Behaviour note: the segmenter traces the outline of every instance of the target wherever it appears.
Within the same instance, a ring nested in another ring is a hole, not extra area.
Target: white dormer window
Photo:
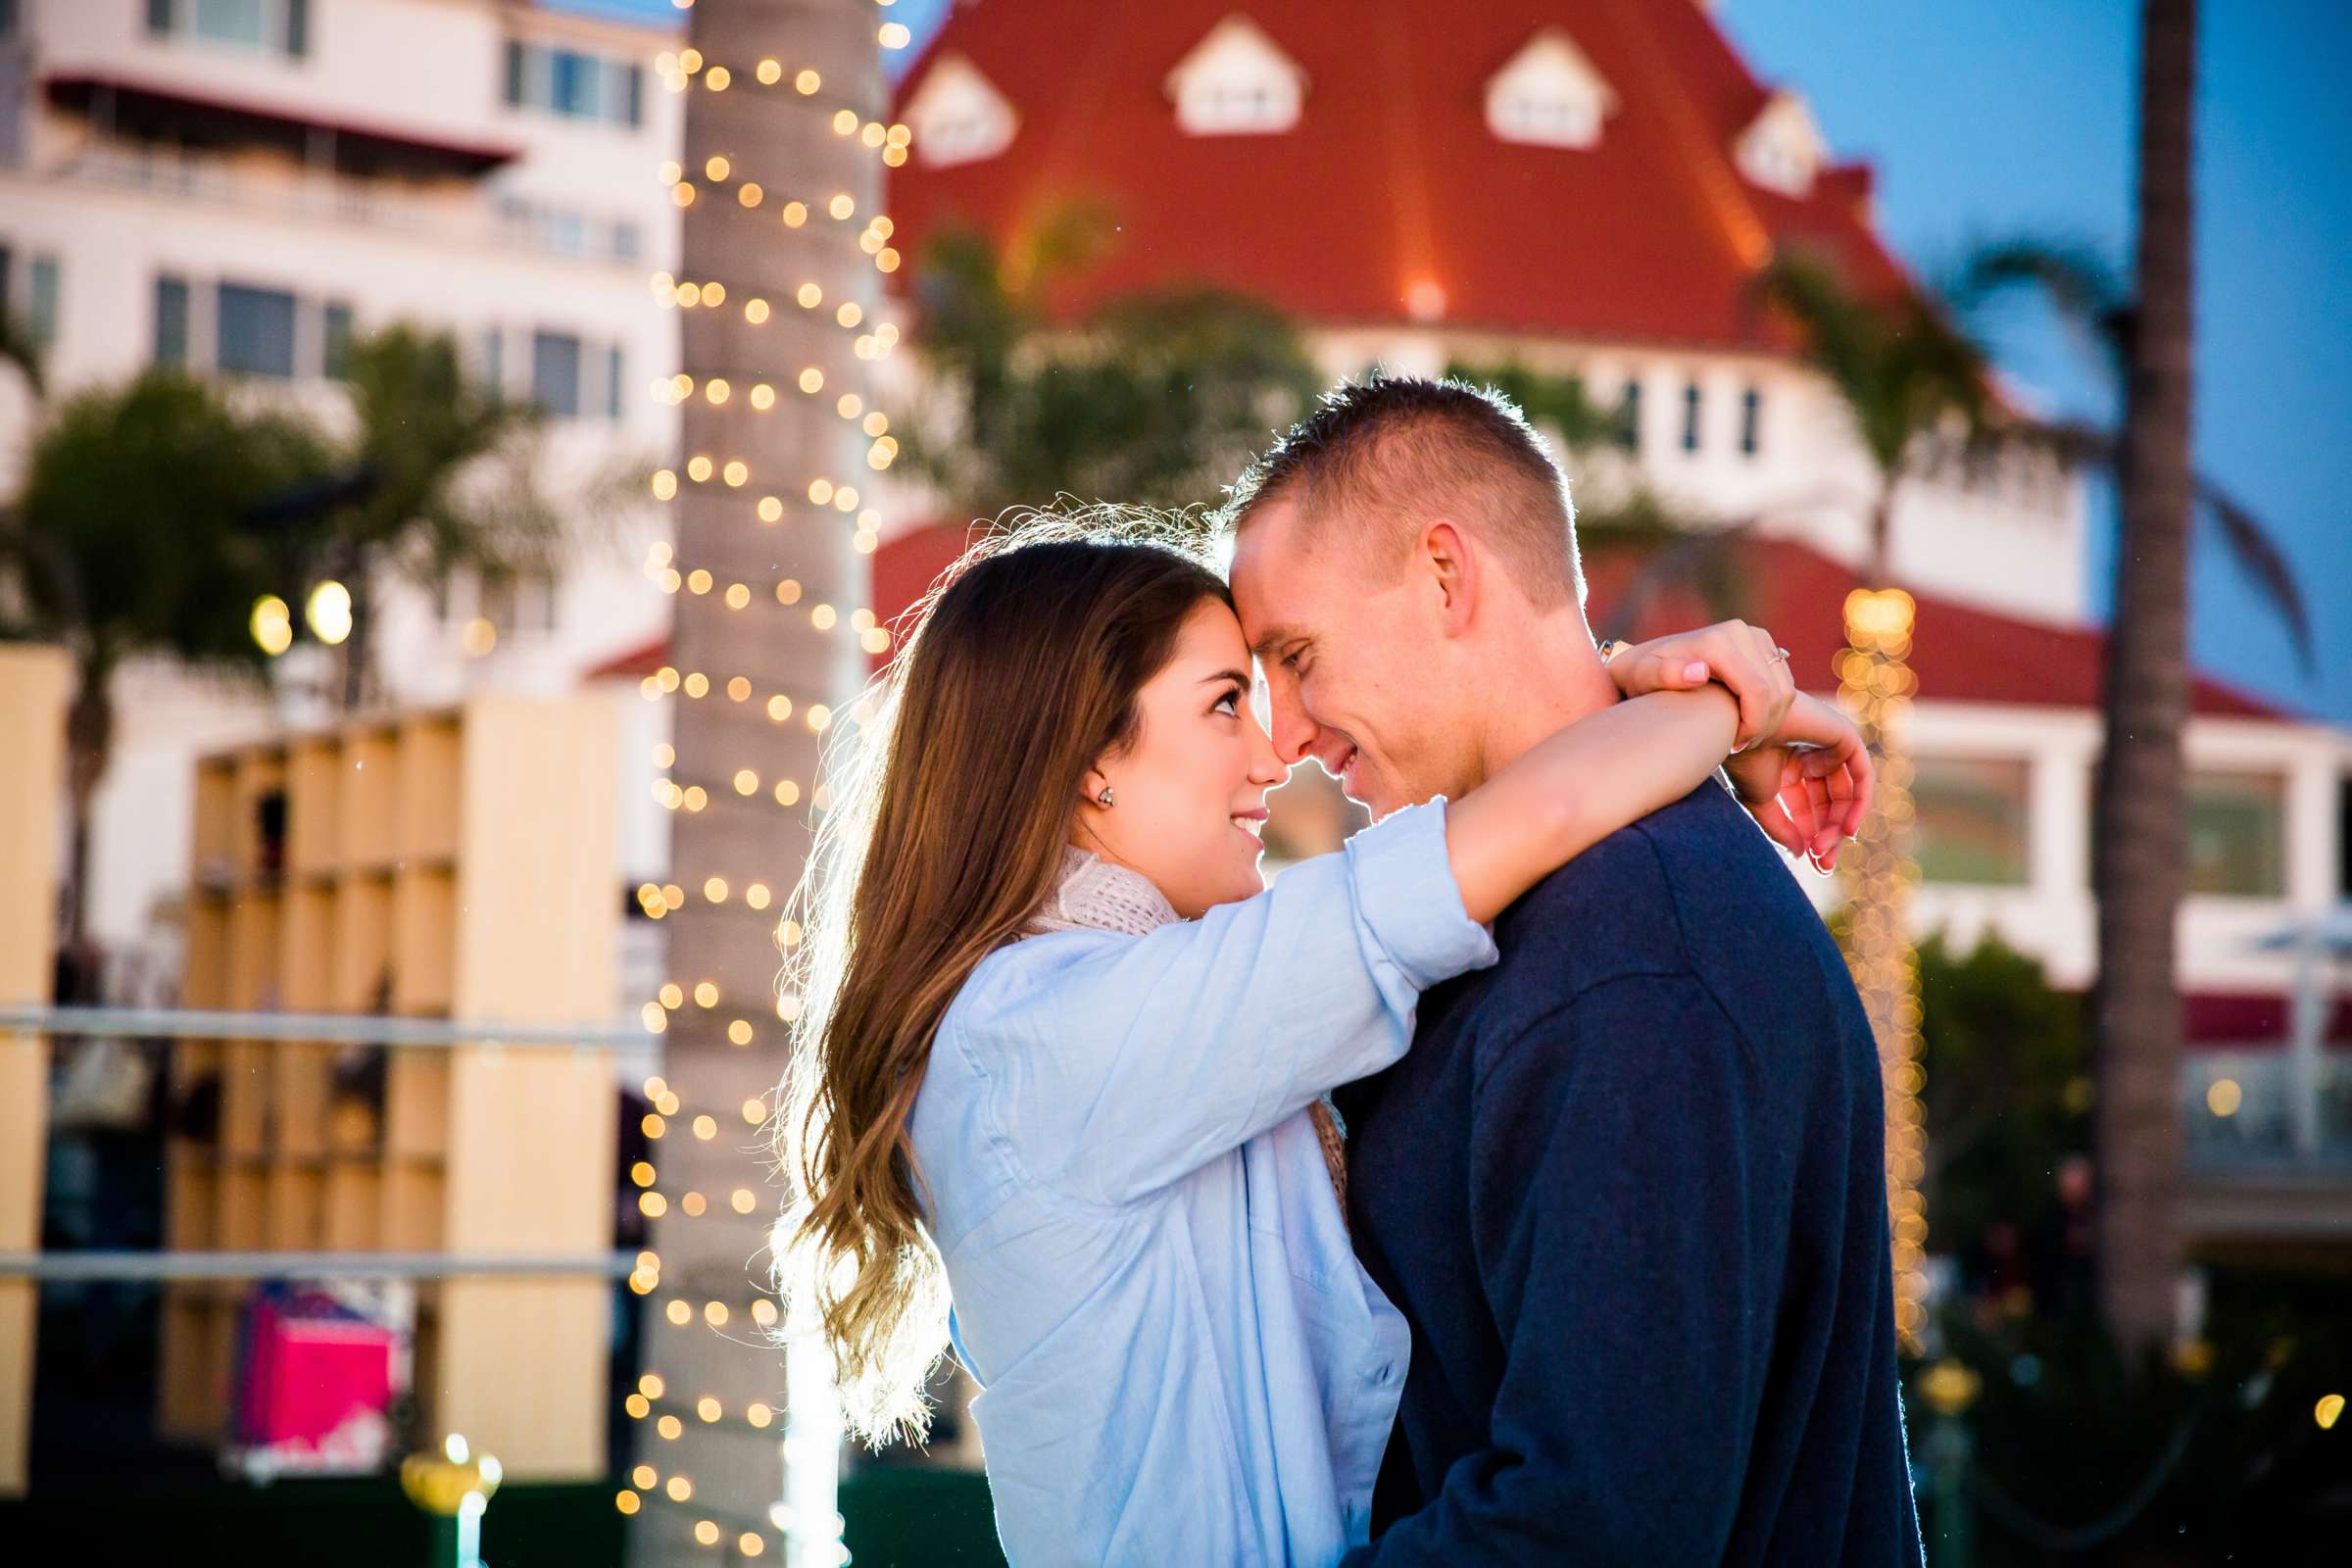
[[[1562,30],[1548,27],[1538,32],[1487,84],[1486,113],[1489,129],[1499,139],[1510,142],[1570,148],[1591,148],[1599,142],[1604,118],[1618,107],[1612,88]]]
[[[1272,134],[1290,130],[1300,119],[1306,80],[1303,71],[1250,19],[1238,13],[1224,19],[1169,72],[1164,88],[1174,103],[1180,127],[1192,135]]]
[[[1775,94],[1740,138],[1735,154],[1742,173],[1755,184],[1795,198],[1809,194],[1814,180],[1828,157],[1828,147],[1802,96],[1784,90]]]
[[[986,160],[1003,153],[1015,137],[1018,120],[1013,106],[966,57],[952,52],[941,57],[928,72],[906,107],[906,122],[913,135],[913,153],[927,167],[948,167]]]

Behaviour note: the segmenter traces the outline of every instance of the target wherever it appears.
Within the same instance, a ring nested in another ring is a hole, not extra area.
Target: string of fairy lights
[[[1906,1352],[1920,1352],[1928,1282],[1924,1269],[1927,1222],[1920,1185],[1925,1173],[1925,1126],[1916,954],[1908,935],[1910,892],[1920,872],[1907,852],[1913,816],[1910,762],[1901,746],[1882,747],[1873,811],[1878,820],[1842,859],[1851,880],[1847,965],[1878,1037],[1886,1108],[1886,1163],[1897,1337]],[[1836,659],[1841,700],[1870,743],[1903,731],[1917,683],[1908,662],[1916,608],[1910,594],[1891,589],[1852,591],[1843,605],[1847,647]]]
[[[658,404],[774,413],[790,399],[831,399],[831,412],[864,439],[864,468],[879,476],[901,454],[890,416],[854,383],[901,344],[901,328],[854,299],[831,299],[815,277],[779,289],[731,277],[684,277],[659,270],[647,280],[658,305],[680,312],[730,311],[754,329],[790,318],[840,333],[848,364],[827,364],[834,350],[787,371],[695,365],[655,380],[648,390]],[[800,1461],[839,1437],[806,1429],[799,1412],[810,1399],[805,1369],[789,1367],[788,1414],[760,1400],[731,1410],[717,1394],[673,1396],[661,1374],[648,1371],[624,1400],[625,1412],[662,1442],[677,1442],[691,1429],[736,1422],[762,1432],[783,1422],[789,1495],[766,1511],[793,1563],[847,1561],[840,1517],[829,1509],[830,1470],[821,1494],[796,1490]],[[657,172],[677,210],[717,203],[745,220],[772,220],[785,230],[827,230],[854,244],[880,276],[903,265],[889,217],[861,210],[851,192],[790,190],[734,156],[712,155],[693,169],[671,160]],[[821,472],[791,479],[760,473],[743,457],[697,451],[650,479],[657,502],[742,495],[747,525],[850,526],[852,549],[868,556],[879,546],[880,513],[853,477]],[[887,656],[893,639],[871,609],[811,602],[796,576],[758,583],[719,575],[661,541],[649,548],[643,570],[656,589],[679,599],[712,599],[732,613],[789,615],[815,632],[852,637],[866,656]],[[729,1124],[760,1130],[772,1115],[767,1096],[749,1097],[731,1111],[700,1110],[688,1118],[681,1096],[658,1076],[643,1085],[650,1107],[641,1124],[651,1155],[629,1169],[640,1211],[649,1219],[757,1213],[763,1199],[754,1186],[735,1186],[722,1200],[696,1190],[663,1190],[656,1151],[680,1132],[707,1145]],[[749,676],[662,666],[640,682],[647,702],[725,703],[820,735],[840,721],[870,722],[863,701],[839,712],[816,693],[766,689]],[[667,742],[655,746],[655,799],[667,809],[692,815],[726,796],[822,812],[830,807],[826,786],[740,766],[722,779],[692,776]],[[711,61],[692,47],[658,56],[654,74],[670,92],[760,92],[825,109],[823,73],[770,57],[745,62]],[[693,1541],[720,1555],[762,1556],[768,1540],[750,1520],[724,1522],[676,1465],[635,1464],[614,1504],[626,1516],[662,1501],[691,1511]],[[710,979],[665,981],[640,1010],[648,1034],[666,1034],[673,1016],[722,1014],[729,1045],[746,1051],[760,1041],[769,1015],[788,1029],[801,1013],[797,996],[762,996],[758,1006],[736,1004]],[[699,901],[767,921],[779,949],[798,947],[803,929],[776,912],[782,895],[767,883],[709,875],[696,887],[647,882],[635,891],[642,911],[659,920]],[[830,131],[873,151],[887,169],[906,163],[913,132],[834,104]],[[737,1312],[727,1301],[668,1296],[660,1319],[674,1328],[724,1332]],[[662,1259],[651,1247],[639,1253],[626,1283],[639,1298],[662,1293]],[[759,1329],[774,1331],[781,1315],[772,1298],[756,1295],[746,1314]],[[905,48],[911,38],[905,24],[882,22],[875,36],[882,49]]]

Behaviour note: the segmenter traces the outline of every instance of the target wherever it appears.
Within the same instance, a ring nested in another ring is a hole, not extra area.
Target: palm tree
[[[662,1414],[684,1420],[676,1441],[655,1441],[655,1417],[640,1423],[639,1458],[661,1474],[630,1533],[635,1565],[704,1564],[755,1534],[764,1555],[783,1527],[788,1564],[829,1563],[837,1429],[804,1352],[788,1352],[785,1379],[758,1344],[772,1202],[742,1108],[759,1109],[783,1073],[793,1003],[776,997],[780,906],[807,859],[822,725],[834,710],[848,723],[866,669],[853,612],[869,601],[858,492],[890,462],[896,437],[863,433],[875,400],[870,365],[886,349],[878,266],[859,246],[860,230],[878,214],[883,155],[832,126],[838,113],[871,123],[887,110],[871,0],[807,0],[785,8],[748,0],[700,0],[688,14],[680,276],[704,303],[680,313],[682,371],[693,378],[676,473],[657,477],[657,495],[674,485],[675,562],[682,572],[710,571],[713,591],[677,595],[672,648],[678,671],[672,780],[708,804],[676,811],[671,835],[674,881],[693,891],[684,907],[664,913],[673,979],[688,993],[715,988],[666,1015],[664,1068],[679,1116],[652,1155],[666,1211],[652,1221],[644,1331]],[[746,1396],[771,1399],[787,1384],[786,1442],[746,1420]],[[779,221],[779,208],[798,200],[818,216],[799,227]],[[822,310],[788,308],[804,282],[821,290]],[[707,1113],[727,1131],[690,1135],[688,1119]],[[814,396],[794,389],[810,367],[824,379]],[[685,1507],[664,1494],[677,1477],[694,1490]],[[771,1508],[790,1496],[793,1526],[771,1523]],[[702,1396],[719,1400],[722,1419],[698,1419]],[[802,70],[818,74],[813,94],[795,88]],[[848,201],[848,221],[824,217],[837,198]],[[770,407],[753,393],[758,384],[782,390]]]
[[[1146,291],[1117,298],[1065,324],[1049,319],[1042,302],[1048,285],[1085,270],[1109,243],[1109,222],[1092,207],[1054,208],[1005,255],[987,235],[951,230],[927,245],[916,279],[922,318],[916,342],[939,392],[909,440],[910,463],[964,515],[993,516],[1011,506],[1044,504],[1062,494],[1167,508],[1203,503],[1312,399],[1320,380],[1294,327],[1271,305],[1208,287]]]
[[[307,524],[317,548],[311,570],[342,580],[353,594],[352,628],[343,649],[343,706],[356,708],[376,697],[372,638],[378,569],[420,585],[444,584],[454,572],[469,568],[485,580],[554,577],[565,554],[612,519],[622,494],[641,494],[642,466],[618,459],[557,503],[537,483],[545,413],[533,405],[504,401],[466,376],[453,337],[398,324],[352,345],[346,371],[354,433],[337,453],[337,472],[327,480],[274,499],[277,517]]]
[[[2189,701],[2186,639],[2188,534],[2196,495],[2190,458],[2193,353],[2191,139],[2196,0],[2145,0],[2142,15],[2136,293],[2126,405],[2126,453],[2122,470],[2122,534],[2104,691],[2106,748],[2093,809],[2100,965],[2093,989],[2094,1046],[2100,1078],[2094,1124],[2102,1186],[2098,1222],[2102,1306],[2117,1338],[2135,1348],[2161,1347],[2176,1331],[2176,1284],[2184,1252],[2178,1206],[2182,1136],[2180,1095],[2180,1027],[2175,923],[2184,884],[2184,768],[2180,738]]]
[[[1841,695],[1880,760],[1877,798],[1854,852],[1840,859],[1847,886],[1848,961],[1880,1048],[1887,1107],[1886,1149],[1899,1337],[1912,1349],[1923,1325],[1925,1215],[1916,1186],[1925,1172],[1924,1114],[1920,1098],[1917,963],[1907,932],[1913,867],[1907,857],[1910,765],[1901,749],[1900,717],[1917,683],[1908,665],[1914,602],[1890,580],[1889,546],[1895,491],[1932,444],[1957,429],[1982,444],[1995,428],[1985,366],[1978,350],[1925,298],[1909,291],[1889,300],[1865,299],[1815,257],[1793,251],[1777,258],[1757,278],[1758,294],[1798,328],[1813,363],[1842,401],[1875,475],[1862,581],[1845,603],[1847,647],[1838,660]]]
[[[2119,404],[2127,401],[2139,308],[2129,286],[2095,248],[2079,242],[2028,234],[1985,243],[1970,254],[1944,292],[1957,309],[1975,314],[2012,292],[2037,293],[2093,352],[2093,369],[2109,383]],[[2316,672],[2317,653],[2303,591],[2290,564],[2262,517],[2212,475],[2192,472],[2196,515],[2213,524],[2215,537],[2237,569],[2272,604],[2305,673]],[[2120,477],[2127,466],[2128,435],[2085,421],[2051,420],[2039,426],[2044,439],[2071,462],[2098,466]]]
[[[207,387],[173,371],[156,369],[123,388],[87,392],[58,409],[35,438],[22,494],[0,516],[0,554],[21,616],[4,633],[61,643],[74,658],[77,680],[68,715],[70,853],[62,945],[86,976],[90,808],[110,762],[114,729],[111,678],[130,659],[153,654],[260,680],[268,661],[250,633],[248,612],[259,597],[285,582],[285,552],[300,541],[271,539],[251,529],[245,518],[257,497],[321,470],[326,453],[306,425],[282,415],[239,416]]]

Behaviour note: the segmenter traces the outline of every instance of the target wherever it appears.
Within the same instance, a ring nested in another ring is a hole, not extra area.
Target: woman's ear
[[[1099,769],[1090,768],[1083,777],[1081,785],[1083,804],[1100,808],[1106,808],[1108,804],[1103,798],[1111,792],[1110,782]]]

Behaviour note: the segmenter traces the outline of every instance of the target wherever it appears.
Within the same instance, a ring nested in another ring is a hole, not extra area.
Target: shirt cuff
[[[1416,988],[1424,989],[1465,972],[1494,964],[1499,956],[1489,930],[1468,916],[1447,857],[1444,795],[1425,804],[1405,807],[1352,836],[1345,845],[1361,919],[1384,952]]]

